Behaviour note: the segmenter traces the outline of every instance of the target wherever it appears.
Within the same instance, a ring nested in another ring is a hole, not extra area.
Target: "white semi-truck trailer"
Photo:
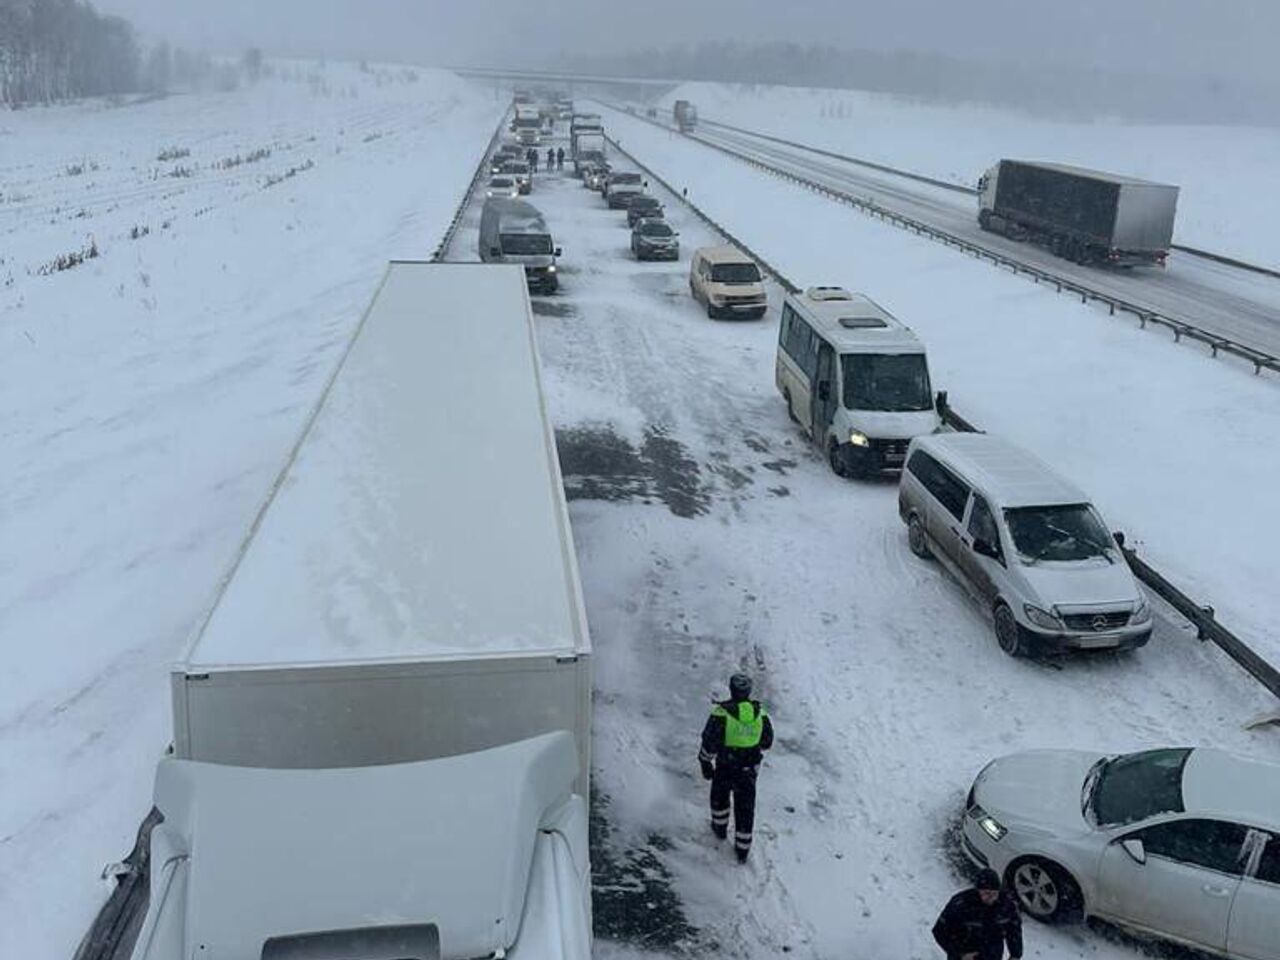
[[[517,266],[395,263],[390,268],[172,678],[173,748],[159,764],[143,856],[134,858],[135,916],[100,916],[79,955],[134,960],[337,958],[589,960],[590,878],[587,849],[591,651],[552,430],[545,410],[524,271]]]

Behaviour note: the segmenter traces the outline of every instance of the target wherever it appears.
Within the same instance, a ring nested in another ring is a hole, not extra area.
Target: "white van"
[[[902,468],[910,439],[937,431],[941,425],[932,393],[924,344],[913,332],[869,298],[835,287],[812,287],[801,294],[789,294],[783,303],[775,373],[776,383],[791,416],[827,454],[832,469],[840,477]]]
[[[899,513],[908,530],[908,545],[920,558],[936,557],[963,585],[993,621],[998,644],[1009,655],[1055,653],[1075,649],[1126,649],[1144,646],[1152,632],[1151,610],[1110,530],[1085,494],[1032,455],[997,437],[978,433],[946,433],[918,438],[911,443],[899,488]]]

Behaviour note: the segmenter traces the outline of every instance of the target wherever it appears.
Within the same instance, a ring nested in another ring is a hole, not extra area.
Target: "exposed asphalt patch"
[[[590,818],[590,851],[592,870],[592,903],[594,932],[597,937],[646,949],[685,955],[699,947],[700,932],[689,923],[682,904],[673,887],[672,875],[662,861],[661,854],[670,848],[670,842],[660,834],[651,834],[642,846],[618,850],[607,817],[609,798],[593,789]]]
[[[578,309],[570,302],[544,299],[531,299],[533,314],[540,316],[569,317],[578,315]]]
[[[586,426],[557,430],[557,446],[567,499],[662,501],[675,516],[690,518],[705,514],[709,509],[710,497],[697,462],[690,457],[682,444],[673,438],[660,426],[646,428],[639,448],[606,426]]]

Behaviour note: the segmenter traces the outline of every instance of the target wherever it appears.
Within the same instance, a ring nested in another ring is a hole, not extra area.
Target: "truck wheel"
[[[1025,652],[1022,641],[1020,627],[1012,611],[1006,603],[1000,602],[996,607],[994,613],[994,627],[997,641],[1002,651],[1012,657],[1019,657]]]
[[[989,210],[983,209],[979,211],[978,218],[978,222],[981,229],[985,231],[991,231],[991,214]]]

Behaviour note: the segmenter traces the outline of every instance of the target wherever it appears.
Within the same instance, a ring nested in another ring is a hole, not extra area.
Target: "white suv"
[[[997,759],[980,772],[968,796],[963,826],[963,850],[973,863],[999,872],[1027,913],[1046,922],[1097,916],[1137,930],[1239,960],[1280,960],[1280,766],[1209,749],[1169,748],[1116,756],[1068,750],[1034,750]]]

